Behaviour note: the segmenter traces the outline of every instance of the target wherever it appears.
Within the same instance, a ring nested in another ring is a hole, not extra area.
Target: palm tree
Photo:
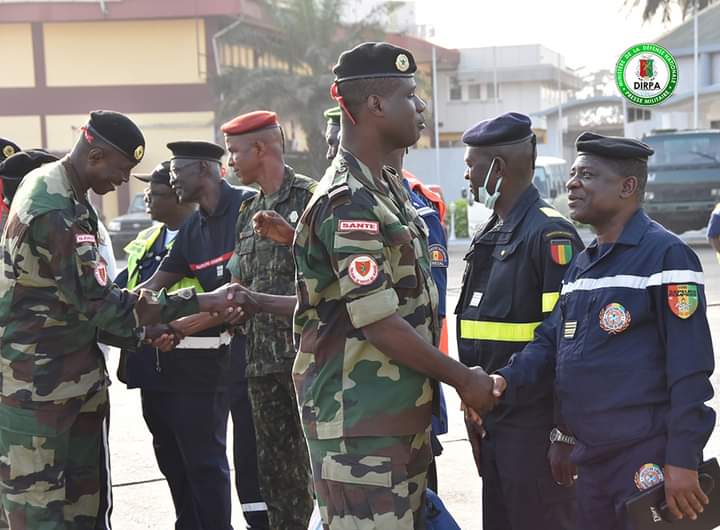
[[[250,45],[245,24],[239,24],[222,39],[224,44],[250,46],[272,60],[273,67],[257,68],[231,68],[220,77],[217,84],[220,94],[219,116],[225,119],[242,112],[262,108],[274,109],[282,116],[295,116],[306,136],[312,174],[318,179],[327,165],[324,157],[326,150],[324,135],[325,125],[322,112],[333,104],[329,92],[333,77],[331,70],[341,52],[365,40],[370,40],[382,35],[374,18],[352,25],[343,25],[341,16],[347,0],[260,0],[261,4],[274,31],[253,32]]]
[[[662,22],[670,22],[672,15],[672,8],[675,6],[681,6],[683,19],[692,14],[694,6],[695,0],[625,0],[625,4],[633,8],[642,6],[643,12],[643,21],[647,22],[655,16],[658,12],[662,12]],[[717,0],[697,0],[699,10],[703,9]]]

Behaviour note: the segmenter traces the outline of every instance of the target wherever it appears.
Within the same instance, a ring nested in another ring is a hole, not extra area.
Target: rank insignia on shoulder
[[[379,234],[379,222],[375,221],[361,220],[338,220],[338,232],[366,232],[372,234]]]
[[[570,339],[574,338],[577,328],[577,321],[565,321],[563,329],[563,338]]]
[[[667,296],[668,304],[673,314],[682,319],[686,319],[693,315],[697,309],[699,300],[697,285],[691,284],[674,284],[668,286],[668,292]]]
[[[644,491],[656,485],[664,482],[664,475],[660,466],[653,463],[649,463],[643,465],[636,473],[634,479],[635,484],[639,491]]]
[[[96,238],[94,235],[90,234],[77,234],[75,238],[76,244],[86,244],[84,243],[96,244]]]
[[[550,245],[551,259],[557,264],[563,266],[567,265],[572,260],[573,254],[573,249],[571,241],[567,239],[552,239]]]
[[[431,259],[431,267],[442,267],[447,268],[449,263],[449,259],[448,254],[446,248],[442,245],[437,243],[429,246],[429,251]]]
[[[557,210],[553,208],[549,207],[541,207],[540,210],[545,216],[553,218],[560,218],[565,219],[565,216],[564,216]]]
[[[619,303],[611,303],[606,306],[600,311],[599,318],[600,326],[602,330],[612,335],[620,333],[626,330],[630,326],[631,320],[631,313]]]
[[[348,275],[351,281],[357,285],[364,286],[372,284],[377,278],[379,274],[378,264],[373,257],[366,255],[361,255],[353,258],[348,268]]]

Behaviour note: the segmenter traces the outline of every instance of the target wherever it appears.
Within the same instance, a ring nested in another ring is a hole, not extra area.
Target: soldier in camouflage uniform
[[[34,149],[30,150],[17,152],[1,162],[0,163],[0,180],[2,195],[0,207],[0,235],[6,223],[10,205],[15,194],[19,184],[26,174],[46,163],[58,160],[57,157],[41,149]]]
[[[171,295],[144,290],[137,294],[118,289],[108,278],[107,269],[97,250],[98,217],[87,196],[89,188],[102,195],[127,182],[130,170],[141,160],[145,146],[141,131],[125,116],[107,111],[94,112],[70,154],[60,161],[45,165],[25,177],[13,201],[7,226],[0,241],[3,259],[0,268],[0,372],[0,502],[8,515],[11,530],[77,530],[106,528],[110,521],[99,518],[100,464],[106,444],[109,378],[96,338],[100,327],[120,337],[152,338],[144,326],[203,311],[224,312],[236,286],[205,295],[196,295],[192,288]]]
[[[427,228],[411,204],[397,173],[382,164],[394,150],[415,144],[424,125],[422,113],[426,105],[415,94],[415,60],[410,52],[386,43],[366,43],[342,54],[333,71],[337,77],[332,92],[343,109],[341,147],[298,224],[294,246],[296,266],[298,307],[294,318],[299,349],[293,370],[303,424],[310,451],[316,492],[325,529],[359,528],[407,530],[424,528],[422,506],[431,454],[429,443],[431,414],[436,403],[437,379],[454,386],[468,405],[484,411],[493,403],[490,378],[481,370],[472,370],[443,355],[437,348],[440,330],[437,312],[438,293],[431,276],[431,260],[426,246]]]
[[[310,199],[317,183],[309,178],[296,173],[283,162],[283,140],[276,114],[272,112],[256,111],[235,118],[222,126],[230,156],[229,164],[244,185],[259,184],[260,193],[241,204],[237,223],[238,237],[235,252],[228,266],[234,280],[247,287],[258,304],[246,325],[247,343],[247,376],[256,434],[261,492],[267,504],[270,528],[274,530],[306,530],[313,507],[311,476],[306,444],[300,423],[291,372],[295,354],[292,330],[292,312],[295,304],[294,267],[290,247],[259,237],[253,228],[252,221],[256,213],[265,210],[273,210],[294,227]]]

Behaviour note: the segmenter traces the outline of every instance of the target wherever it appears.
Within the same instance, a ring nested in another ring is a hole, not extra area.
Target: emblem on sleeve
[[[693,284],[676,284],[668,286],[668,292],[667,296],[668,304],[673,314],[682,319],[686,319],[693,315],[697,308],[699,299],[697,286]]]
[[[573,254],[573,248],[570,240],[564,239],[555,239],[550,241],[550,248],[552,260],[557,264],[563,266],[568,264],[572,260]]]
[[[662,469],[657,464],[649,463],[642,466],[636,473],[634,479],[635,484],[639,491],[643,491],[663,482],[664,482],[664,475]]]
[[[379,273],[379,269],[376,260],[370,256],[363,255],[353,258],[348,268],[348,274],[351,281],[357,285],[364,286],[372,284],[377,278]]]
[[[97,282],[100,286],[105,287],[108,282],[108,274],[106,265],[104,261],[99,261],[94,271],[94,275]]]
[[[429,250],[431,259],[431,267],[448,267],[449,260],[447,251],[443,245],[435,243],[429,246]]]
[[[289,221],[294,224],[295,223],[298,221],[299,217],[299,215],[297,211],[293,210],[290,214],[289,217]]]
[[[355,232],[359,231],[374,234],[379,234],[379,223],[375,221],[357,220],[339,220],[338,225],[338,232]]]
[[[626,330],[630,326],[631,320],[630,312],[619,303],[611,303],[606,306],[600,311],[599,318],[600,326],[602,330],[612,335],[620,333]]]
[[[76,240],[76,244],[85,244],[83,243],[97,244],[96,241],[96,237],[91,234],[77,234],[75,238]]]

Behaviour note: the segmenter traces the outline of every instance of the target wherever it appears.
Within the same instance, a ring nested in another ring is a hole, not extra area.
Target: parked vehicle
[[[135,194],[132,199],[126,213],[115,218],[107,224],[108,231],[112,240],[113,250],[117,260],[125,260],[126,256],[123,250],[125,246],[137,236],[138,232],[152,225],[152,221],[145,209],[144,194],[141,192]]]

